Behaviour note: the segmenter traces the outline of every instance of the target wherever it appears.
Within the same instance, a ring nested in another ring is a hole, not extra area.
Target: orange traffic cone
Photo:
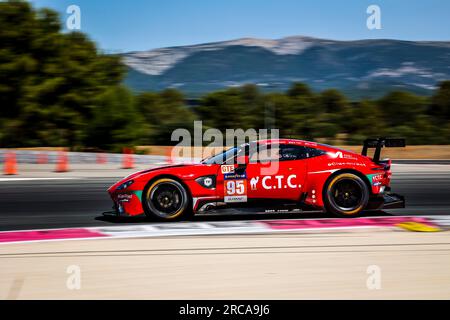
[[[16,154],[13,152],[9,152],[5,154],[4,159],[4,175],[16,175],[17,173],[17,165]]]
[[[68,163],[68,159],[67,152],[63,151],[59,151],[61,152],[58,152],[56,167],[55,172],[61,173],[70,171],[69,170]]]
[[[130,169],[134,168],[134,161],[132,153],[132,150],[128,148],[124,148],[123,150],[122,169]]]

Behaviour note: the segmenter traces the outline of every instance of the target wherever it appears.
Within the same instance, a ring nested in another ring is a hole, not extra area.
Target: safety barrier
[[[174,157],[170,154],[158,156],[156,155],[147,155],[133,154],[131,149],[124,149],[124,153],[100,153],[78,152],[56,151],[34,151],[28,150],[0,149],[0,162],[3,166],[3,174],[8,175],[21,174],[18,171],[18,164],[51,164],[55,165],[54,172],[69,172],[71,164],[115,164],[124,169],[132,169],[137,165],[164,165],[180,163],[200,162],[200,159],[193,159]]]

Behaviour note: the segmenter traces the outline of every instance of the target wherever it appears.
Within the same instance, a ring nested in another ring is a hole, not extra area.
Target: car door
[[[224,162],[219,166],[217,174],[217,183],[216,190],[218,198],[222,198],[225,203],[233,204],[242,203],[248,203],[248,193],[247,195],[248,188],[246,169],[246,161],[242,159],[245,159],[248,153],[248,149],[245,145],[238,148],[234,148],[227,151],[228,155],[225,158]],[[239,162],[238,159],[241,159]]]
[[[249,154],[249,160],[245,170],[247,183],[247,195],[248,199],[283,199],[296,201],[300,199],[302,193],[305,188],[307,155],[306,150],[303,146],[284,144],[274,145],[259,146],[255,152]]]

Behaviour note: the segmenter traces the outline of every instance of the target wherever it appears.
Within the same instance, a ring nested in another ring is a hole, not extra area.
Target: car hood
[[[147,173],[160,170],[164,170],[178,168],[199,165],[197,164],[178,164],[176,165],[167,165],[159,166],[152,168],[139,171],[127,176],[122,179],[122,181],[125,181]]]
[[[196,170],[199,168],[204,168],[211,167],[211,165],[207,165],[199,163],[189,163],[187,164],[165,165],[139,171],[125,177],[110,187],[108,190],[111,191],[115,189],[122,184],[127,181],[133,179],[139,179],[140,177],[144,177],[149,174],[172,174],[178,176],[184,176],[183,178],[187,178],[185,176],[189,176],[196,177],[195,172],[202,171],[204,170]]]

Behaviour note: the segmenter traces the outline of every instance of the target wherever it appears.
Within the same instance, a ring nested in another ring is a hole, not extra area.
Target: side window
[[[319,156],[326,154],[326,152],[322,150],[308,147],[292,145],[281,145],[280,154],[280,161],[299,160],[316,157]]]
[[[272,146],[268,145],[270,146],[258,146],[258,148],[252,149],[250,150],[249,161],[249,162],[254,163],[261,162],[268,163],[266,162],[280,161],[280,146]]]
[[[306,147],[307,157],[310,158],[320,156],[326,154],[326,152],[322,150],[318,149],[317,149]]]
[[[281,145],[280,152],[280,161],[285,161],[300,160],[308,158],[308,153],[306,148],[302,146],[290,145]]]

